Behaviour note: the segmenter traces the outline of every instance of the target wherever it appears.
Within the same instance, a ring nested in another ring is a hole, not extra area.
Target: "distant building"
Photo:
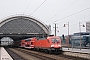
[[[90,32],[90,21],[87,21],[86,24],[86,32]]]

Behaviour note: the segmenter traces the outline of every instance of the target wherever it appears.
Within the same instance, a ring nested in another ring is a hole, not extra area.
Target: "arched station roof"
[[[0,34],[49,34],[49,30],[48,29],[44,24],[37,20],[33,18],[24,16],[14,16],[16,17],[11,17],[5,20],[0,23]]]

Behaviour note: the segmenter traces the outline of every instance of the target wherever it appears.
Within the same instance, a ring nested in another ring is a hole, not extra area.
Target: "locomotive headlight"
[[[57,45],[60,46],[61,48],[61,45]]]
[[[54,47],[54,44],[52,44],[51,47]]]

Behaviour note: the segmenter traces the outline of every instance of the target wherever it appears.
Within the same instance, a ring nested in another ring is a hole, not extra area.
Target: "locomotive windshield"
[[[61,41],[57,38],[52,38],[52,43],[57,43]]]

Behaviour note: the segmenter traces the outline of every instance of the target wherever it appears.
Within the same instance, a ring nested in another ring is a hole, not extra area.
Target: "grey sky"
[[[53,26],[54,28],[54,23],[56,23],[58,28],[57,27],[57,31],[60,31],[56,33],[58,34],[56,35],[60,35],[65,34],[67,35],[67,30],[68,28],[67,27],[69,26],[63,27],[64,22],[66,24],[67,24],[69,20],[70,28],[70,34],[73,34],[75,32],[79,32],[79,22],[83,22],[81,23],[84,24],[87,22],[85,21],[90,21],[90,0],[45,0],[47,1],[43,0],[0,0],[0,21],[1,21],[8,18],[9,17],[13,15],[23,15],[23,14],[27,16],[31,16],[37,19],[45,24],[49,24],[48,25],[50,24],[52,27],[52,34],[54,34],[54,30]],[[85,27],[81,27],[81,31],[86,31],[86,28]]]

